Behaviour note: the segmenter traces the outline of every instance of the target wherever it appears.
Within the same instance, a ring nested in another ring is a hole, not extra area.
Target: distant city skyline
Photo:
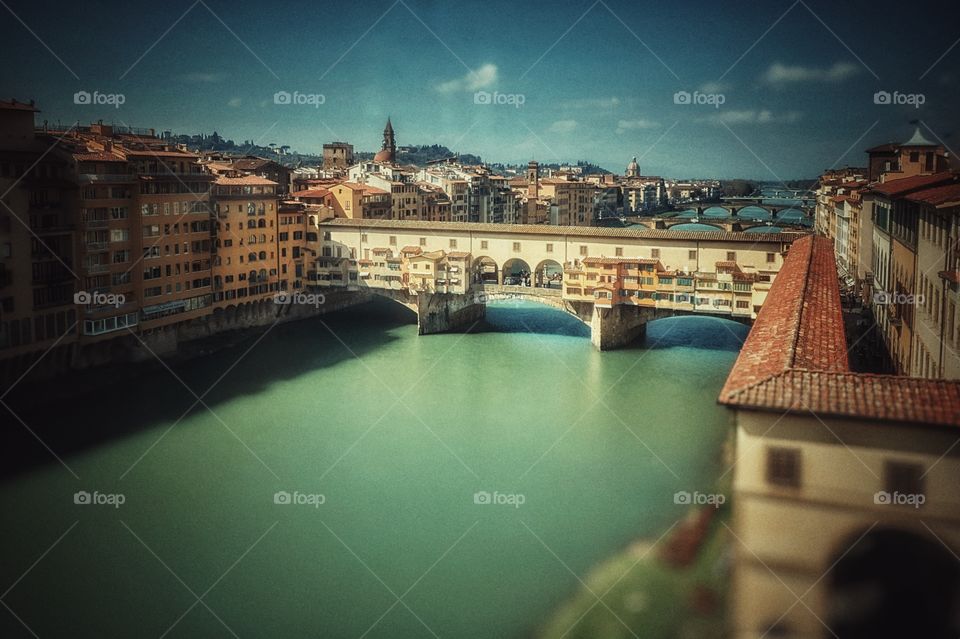
[[[929,20],[930,11],[904,12],[889,2],[840,7],[825,2],[725,3],[694,2],[682,7],[640,7],[620,2],[550,3],[549,8],[509,3],[463,3],[455,12],[440,3],[390,0],[320,12],[314,6],[277,2],[267,22],[256,7],[208,0],[136,7],[125,5],[58,6],[12,0],[0,8],[7,63],[0,95],[38,102],[40,122],[104,122],[185,133],[217,131],[226,138],[290,146],[296,151],[319,154],[323,143],[343,139],[360,151],[378,150],[384,121],[392,116],[399,146],[439,144],[497,163],[589,161],[618,173],[637,155],[643,174],[769,180],[807,179],[832,166],[863,165],[867,146],[908,139],[917,124],[949,149],[956,146],[951,100],[957,91],[958,35],[947,20]],[[123,104],[77,104],[76,93],[123,96]],[[917,46],[888,45],[910,33]],[[918,109],[908,96],[923,96]]]

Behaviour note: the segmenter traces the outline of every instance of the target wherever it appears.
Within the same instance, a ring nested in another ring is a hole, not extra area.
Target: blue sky
[[[228,138],[290,145],[299,151],[318,152],[324,142],[342,138],[361,150],[378,149],[384,120],[392,116],[399,144],[439,144],[501,162],[591,160],[619,172],[635,154],[644,173],[680,177],[745,177],[774,180],[810,177],[833,165],[864,164],[863,148],[881,142],[908,138],[917,119],[927,136],[958,148],[956,108],[960,63],[960,30],[947,3],[786,1],[750,2],[472,2],[379,0],[359,3],[199,1],[47,3],[36,0],[3,0],[0,39],[4,62],[0,96],[37,100],[45,118],[55,121],[104,121],[180,132],[217,131]],[[73,104],[76,91],[124,95],[123,105]],[[877,90],[900,96],[923,95],[923,105],[874,104]],[[324,97],[301,104],[275,104],[275,92]],[[702,104],[675,104],[674,94],[685,91]]]

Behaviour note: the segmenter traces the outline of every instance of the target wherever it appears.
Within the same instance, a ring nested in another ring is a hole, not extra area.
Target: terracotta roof
[[[432,222],[408,220],[357,219],[337,218],[323,222],[324,225],[369,229],[398,229],[424,231],[432,231],[436,233],[453,232],[499,233],[504,232],[519,235],[603,237],[614,237],[628,239],[658,239],[670,241],[697,240],[747,243],[752,245],[773,244],[788,244],[802,237],[803,233],[755,233],[715,231],[681,231],[604,227],[590,227],[558,226],[542,224],[508,224],[461,222]]]
[[[74,153],[73,156],[77,161],[90,161],[113,162],[125,162],[126,160],[122,157],[112,152],[96,151],[84,152]]]
[[[833,247],[830,239],[807,236],[793,243],[787,257],[745,342],[721,393],[721,402],[733,397],[741,390],[790,368],[807,366],[821,370],[849,371],[833,254]],[[827,291],[806,299],[819,286]],[[834,286],[829,286],[832,277]]]
[[[322,189],[309,189],[298,191],[292,192],[290,195],[293,197],[318,198],[321,198],[329,195],[329,190],[320,188]]]
[[[242,185],[265,186],[277,186],[276,182],[258,176],[248,175],[237,177],[229,177],[220,175],[215,181],[215,184],[222,185]]]
[[[950,184],[924,189],[907,195],[905,199],[917,202],[938,206],[946,204],[955,204],[960,203],[960,182],[955,182]]]
[[[960,427],[960,382],[850,372],[832,244],[828,238],[810,236],[794,242],[717,401],[730,407],[780,412],[794,412],[938,426]]]
[[[400,253],[414,253],[418,254],[422,252],[422,248],[418,246],[412,246],[412,245],[401,248]]]
[[[465,259],[469,257],[471,253],[459,251],[452,251],[447,254],[447,258],[456,259]]]
[[[821,416],[864,417],[876,420],[955,427],[960,425],[960,382],[886,375],[829,372],[794,369],[785,371],[741,391],[736,398],[736,406],[744,408],[757,408],[766,410],[811,412]]]
[[[920,175],[874,184],[869,190],[891,197],[898,197],[915,190],[934,185],[954,181],[958,178],[957,174],[949,172],[942,172],[940,173],[925,175]]]

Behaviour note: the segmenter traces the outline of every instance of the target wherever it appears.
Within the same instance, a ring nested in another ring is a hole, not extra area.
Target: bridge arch
[[[520,258],[511,258],[505,262],[502,268],[504,284],[523,284],[527,279],[531,277],[531,269],[528,263],[524,260]]]
[[[956,603],[960,597],[960,565],[955,561],[956,553],[935,534],[910,526],[880,526],[849,536],[834,548],[833,555],[836,559],[830,568],[826,582],[828,597],[827,623],[843,637],[904,636],[946,637],[958,635],[960,623],[956,617]],[[863,592],[871,593],[864,599]]]
[[[474,260],[472,270],[474,283],[490,283],[495,284],[499,283],[500,273],[499,267],[495,260],[487,256],[479,256]]]
[[[534,271],[533,284],[536,287],[562,289],[562,283],[563,267],[558,261],[551,259],[543,259],[536,267]]]

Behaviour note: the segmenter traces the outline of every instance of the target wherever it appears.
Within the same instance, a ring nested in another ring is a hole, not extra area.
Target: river
[[[130,374],[118,370],[110,387],[67,401],[38,402],[35,390],[15,389],[5,400],[63,461],[62,465],[15,421],[6,426],[5,443],[26,448],[22,470],[7,473],[0,488],[0,504],[6,517],[2,572],[3,602],[40,637],[69,636],[267,637],[528,637],[578,586],[577,576],[639,536],[658,535],[687,511],[672,498],[676,491],[708,490],[722,470],[720,451],[730,420],[715,400],[747,328],[721,320],[700,317],[663,320],[650,325],[645,343],[615,352],[594,352],[585,326],[558,311],[524,303],[492,304],[480,332],[419,337],[404,310],[385,301],[274,329],[198,359]],[[3,614],[2,637],[31,636],[11,614]],[[103,503],[75,503],[78,490]]]

